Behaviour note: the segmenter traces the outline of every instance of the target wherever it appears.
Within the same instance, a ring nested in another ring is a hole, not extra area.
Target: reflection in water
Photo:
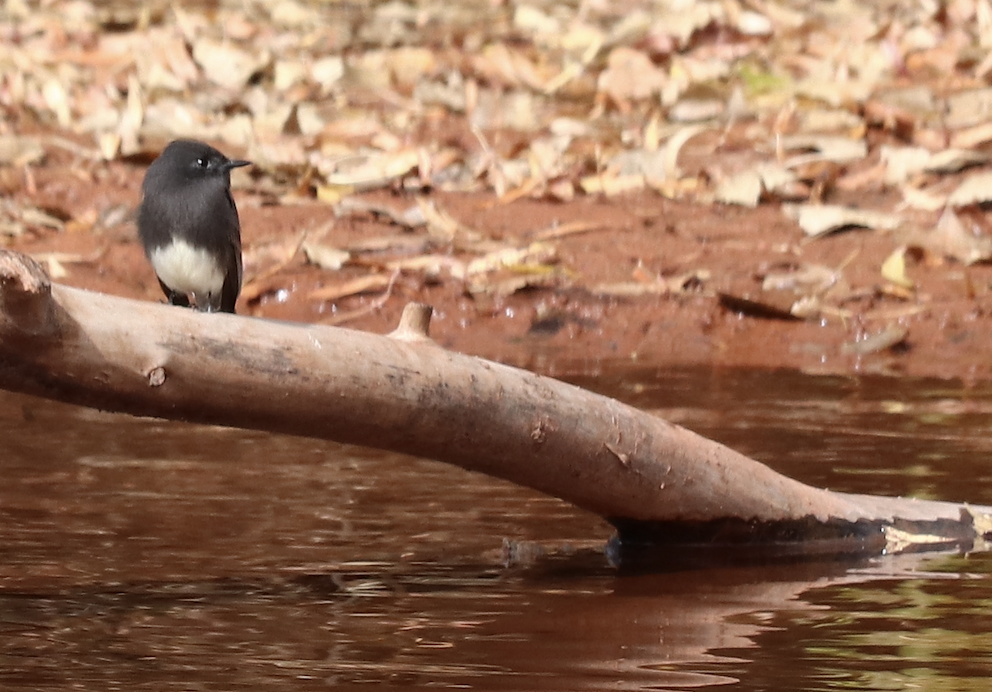
[[[611,531],[602,521],[550,498],[441,464],[306,440],[111,416],[0,393],[0,687],[6,690],[60,690],[74,686],[126,690],[351,689],[373,683],[396,688],[457,687],[484,690],[679,689],[725,685],[744,690],[976,689],[992,671],[992,643],[982,630],[992,598],[989,556],[873,559],[857,564],[831,562],[643,571],[632,565],[612,566],[603,551]],[[989,451],[990,392],[961,392],[941,383],[829,379],[774,373],[622,371],[585,382],[740,449],[803,481],[845,490],[992,502],[984,463]]]

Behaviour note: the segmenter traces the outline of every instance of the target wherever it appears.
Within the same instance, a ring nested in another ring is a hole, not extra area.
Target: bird
[[[249,165],[249,161],[229,159],[214,147],[196,140],[180,139],[170,142],[149,167],[142,182],[142,196],[137,217],[138,237],[170,304],[190,307],[190,298],[198,311],[234,313],[241,287],[243,270],[239,215],[230,188],[230,170]]]

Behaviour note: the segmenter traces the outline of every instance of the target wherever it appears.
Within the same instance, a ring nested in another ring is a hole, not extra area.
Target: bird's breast
[[[173,290],[181,293],[203,295],[210,294],[219,295],[223,287],[226,269],[216,256],[204,249],[196,247],[181,239],[174,239],[170,243],[153,249],[148,257],[157,275],[164,284]]]

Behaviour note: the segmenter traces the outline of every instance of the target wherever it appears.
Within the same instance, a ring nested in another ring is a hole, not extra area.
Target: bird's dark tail
[[[220,311],[234,314],[236,302],[241,289],[240,282],[240,277],[238,277],[236,272],[228,272],[223,285],[222,290]]]

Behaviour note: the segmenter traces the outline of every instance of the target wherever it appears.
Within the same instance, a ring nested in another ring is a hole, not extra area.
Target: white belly
[[[151,254],[150,261],[157,275],[166,286],[177,292],[194,295],[194,299],[205,301],[209,295],[220,295],[225,277],[224,268],[219,265],[210,254],[203,250],[195,248],[184,241],[178,240],[169,245],[155,249]]]

